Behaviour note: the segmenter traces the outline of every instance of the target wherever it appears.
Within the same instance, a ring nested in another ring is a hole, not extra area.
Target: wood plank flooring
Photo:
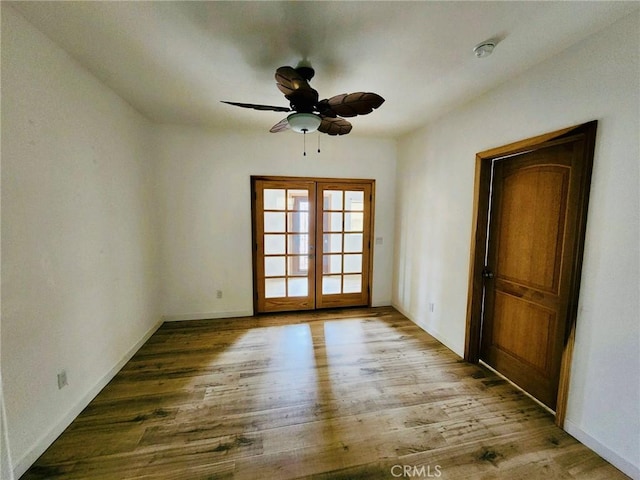
[[[392,308],[376,308],[262,316],[237,319],[165,323],[21,479],[274,479],[382,479],[405,478],[480,479],[620,479],[627,477],[553,424],[552,416],[514,387],[482,367],[466,363]]]

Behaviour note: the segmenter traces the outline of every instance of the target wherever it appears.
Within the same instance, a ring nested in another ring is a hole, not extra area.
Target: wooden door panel
[[[531,302],[544,308],[553,309],[557,309],[559,305],[559,297],[556,295],[549,294],[545,291],[533,288],[529,286],[513,282],[499,278],[494,278],[495,287],[495,291],[527,301]]]
[[[556,328],[556,316],[554,311],[503,293],[496,293],[495,306],[495,315],[493,321],[493,330],[492,347],[500,349],[506,354],[523,363],[538,370],[542,375],[548,375],[551,363],[547,353],[552,346],[552,338]]]
[[[562,237],[564,233],[569,174],[569,168],[562,166],[531,166],[503,176],[502,201],[500,209],[500,245],[497,252],[496,270],[502,279],[536,289],[558,293],[560,270],[561,263],[558,259],[562,252]]]
[[[560,144],[495,161],[491,204],[487,267],[493,271],[493,278],[486,282],[486,301],[480,355],[482,359],[535,396],[551,408],[555,408],[558,381],[565,334],[568,303],[567,290],[571,272],[563,258],[573,251],[574,233],[570,226],[575,224],[576,212],[571,210],[574,200],[570,197],[577,194],[573,164],[578,148],[574,143]]]
[[[482,359],[493,368],[515,383],[524,390],[544,404],[548,406],[556,404],[556,387],[557,381],[542,374],[537,369],[532,369],[526,364],[520,362],[501,350],[494,351],[490,364],[486,358]],[[523,369],[530,371],[525,375],[520,375]]]
[[[557,376],[554,372],[555,365],[549,352],[553,351],[557,329],[557,317],[555,311],[541,307],[516,297],[496,292],[491,343],[483,354],[483,359],[491,366],[538,399],[546,405],[554,405],[556,393],[554,385],[557,385]]]

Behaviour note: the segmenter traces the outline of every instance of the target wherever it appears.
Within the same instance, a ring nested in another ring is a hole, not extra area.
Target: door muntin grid
[[[361,293],[363,289],[364,221],[364,204],[365,198],[364,191],[358,190],[327,190],[322,191],[323,198],[322,225],[322,283],[321,290],[323,295],[335,295],[353,293]]]
[[[311,253],[310,248],[309,216],[310,202],[308,189],[292,188],[264,188],[263,193],[263,216],[264,226],[263,230],[264,260],[264,297],[270,299],[277,298],[304,297],[309,296],[309,257]]]

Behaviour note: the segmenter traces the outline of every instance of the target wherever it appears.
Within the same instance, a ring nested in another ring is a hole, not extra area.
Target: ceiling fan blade
[[[286,96],[291,94],[299,90],[307,90],[311,88],[306,79],[298,72],[293,68],[289,66],[278,67],[276,71],[275,77],[278,89]]]
[[[323,117],[320,126],[318,127],[318,131],[334,136],[335,135],[343,135],[347,134],[351,131],[352,127],[351,123],[341,118],[337,118]]]
[[[354,93],[337,95],[326,100],[319,102],[320,110],[323,105],[327,105],[330,109],[330,111],[342,117],[351,117],[359,115],[364,115],[370,113],[384,102],[384,98],[377,94],[368,92],[358,92]],[[331,116],[331,112],[323,114]]]
[[[290,129],[290,124],[289,126],[288,118],[284,118],[279,122],[274,125],[270,130],[271,133],[278,133]]]
[[[299,112],[312,112],[318,100],[318,92],[310,86],[307,80],[294,68],[287,66],[277,68],[275,77],[278,88],[290,102],[293,109]]]
[[[290,112],[292,108],[286,107],[274,106],[243,103],[224,101],[220,102],[244,108],[249,108],[257,110],[267,111]]]

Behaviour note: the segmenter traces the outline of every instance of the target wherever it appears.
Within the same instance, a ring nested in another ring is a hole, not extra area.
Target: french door
[[[253,202],[252,206],[254,250],[254,305],[256,312],[268,312],[352,306],[368,306],[370,301],[371,231],[374,181],[370,180],[345,180],[278,177],[252,177]]]

